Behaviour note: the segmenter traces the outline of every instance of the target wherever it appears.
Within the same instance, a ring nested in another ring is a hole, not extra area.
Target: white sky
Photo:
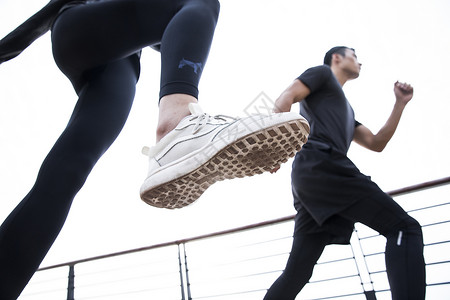
[[[393,106],[393,83],[397,80],[409,82],[415,87],[415,96],[406,109],[395,136],[383,153],[374,153],[353,145],[348,156],[385,191],[450,175],[449,143],[450,79],[448,72],[450,65],[450,2],[446,0],[406,1],[315,0],[311,1],[287,0],[222,0],[218,27],[200,87],[200,99],[203,109],[211,114],[246,115],[244,110],[262,92],[274,100],[305,69],[322,63],[323,54],[334,45],[353,46],[363,66],[360,78],[347,84],[344,89],[355,111],[357,119],[375,132],[384,124]],[[65,226],[44,262],[48,265],[207,233],[294,214],[290,189],[290,160],[276,175],[266,174],[250,178],[218,183],[207,190],[198,202],[187,208],[172,211],[150,207],[139,199],[139,188],[147,172],[147,159],[140,154],[141,147],[154,143],[159,85],[159,54],[146,48],[142,60],[142,72],[134,105],[128,121],[121,135],[99,162],[75,200]],[[33,184],[41,162],[66,124],[76,101],[76,96],[69,82],[58,70],[52,59],[49,33],[36,42],[17,58],[0,66],[0,221],[4,219],[26,194]],[[46,3],[42,0],[1,0],[0,5],[0,37],[4,36]]]

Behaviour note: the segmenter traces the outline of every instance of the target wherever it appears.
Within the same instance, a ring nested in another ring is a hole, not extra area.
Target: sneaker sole
[[[261,174],[266,171],[270,171],[295,155],[307,141],[307,137],[309,133],[309,127],[303,120],[297,119],[268,127],[252,133],[239,139],[222,149],[205,163],[196,169],[180,177],[142,192],[140,196],[143,201],[152,206],[170,209],[182,208],[194,202],[204,193],[207,188],[216,182],[227,179],[240,178]]]

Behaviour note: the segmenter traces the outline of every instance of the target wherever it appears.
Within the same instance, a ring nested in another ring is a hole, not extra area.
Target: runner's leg
[[[397,300],[409,299],[410,300],[421,300],[425,299],[425,264],[423,254],[423,239],[421,227],[419,223],[405,212],[392,198],[381,191],[369,199],[361,200],[344,211],[340,215],[355,222],[361,222],[385,236],[387,240],[385,253],[386,267],[392,295],[392,299]]]
[[[2,299],[8,300],[17,298],[38,267],[62,228],[74,197],[82,186],[91,170],[97,161],[113,142],[121,130],[128,115],[134,97],[136,80],[136,74],[132,64],[128,59],[123,59],[90,72],[90,81],[80,93],[80,97],[73,114],[66,128],[49,153],[42,165],[35,184],[29,193],[3,223],[0,228],[0,293]]]
[[[330,242],[330,236],[326,233],[318,233],[314,234],[301,234],[294,237],[293,243],[289,258],[284,271],[276,281],[272,284],[264,298],[264,300],[294,300],[297,295],[309,280],[312,274],[314,266],[321,255],[325,247]]]

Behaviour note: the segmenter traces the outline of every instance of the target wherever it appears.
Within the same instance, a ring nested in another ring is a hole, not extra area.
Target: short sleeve
[[[332,73],[331,69],[327,66],[325,65],[321,65],[323,66],[318,66],[311,68],[308,69],[300,75],[297,79],[301,81],[303,83],[310,89],[311,93],[312,93],[318,90],[322,87],[322,85],[327,83]]]

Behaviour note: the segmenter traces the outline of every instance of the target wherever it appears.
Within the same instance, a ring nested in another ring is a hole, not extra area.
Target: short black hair
[[[347,49],[354,51],[354,50],[355,49],[344,46],[338,46],[331,48],[325,55],[324,60],[324,64],[330,66],[331,66],[332,59],[332,55],[336,53],[337,54],[339,54],[345,57],[345,53]]]

